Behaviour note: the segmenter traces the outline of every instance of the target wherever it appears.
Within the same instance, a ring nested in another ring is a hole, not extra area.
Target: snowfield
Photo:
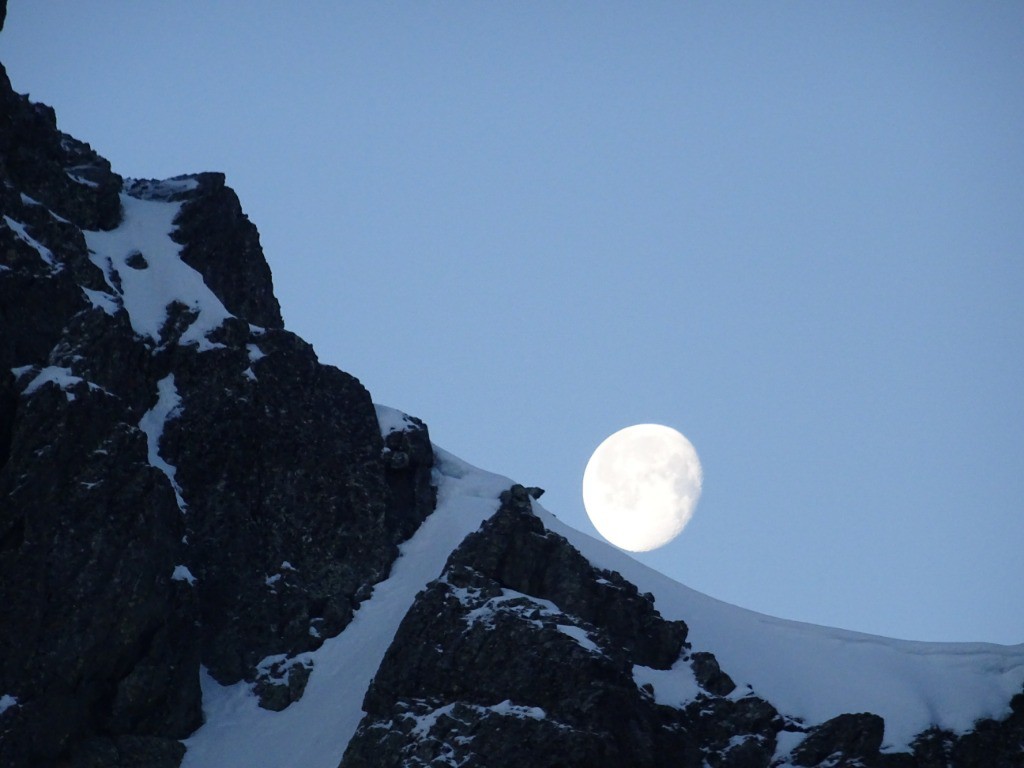
[[[180,259],[181,247],[170,236],[176,228],[173,222],[181,208],[181,202],[170,202],[158,198],[194,186],[194,180],[167,180],[149,186],[146,192],[157,199],[142,199],[121,193],[123,222],[111,231],[83,231],[92,261],[104,275],[111,293],[105,295],[95,291],[88,294],[92,302],[106,311],[120,301],[128,313],[135,334],[159,344],[161,330],[167,318],[167,308],[174,303],[182,304],[196,314],[194,319],[179,341],[181,345],[196,344],[201,352],[218,347],[205,338],[231,315],[204,281],[201,274]]]
[[[535,502],[534,509],[549,529],[567,538],[597,567],[616,571],[655,597],[658,610],[668,619],[682,619],[689,625],[692,649],[712,651],[743,694],[748,686],[783,712],[813,726],[841,713],[871,711],[884,717],[886,724],[884,750],[905,751],[914,735],[933,724],[959,732],[970,730],[976,719],[1008,715],[1008,702],[1024,682],[1024,646],[908,642],[779,619],[726,604],[694,591],[641,564],[623,552],[565,525]],[[420,589],[440,575],[449,553],[499,508],[499,494],[513,483],[508,478],[477,469],[435,446],[438,508],[402,548],[389,578],[376,586],[370,599],[361,605],[348,628],[301,661],[314,663],[304,697],[280,713],[260,709],[249,683],[221,686],[204,673],[202,681],[205,724],[188,740],[184,768],[214,768],[218,766],[336,768],[361,719],[363,696],[404,616]],[[679,707],[700,693],[689,664],[679,663],[672,671],[634,667],[636,684],[653,683],[658,702]],[[384,435],[409,423],[402,412],[378,406],[378,415]],[[787,734],[776,755],[786,754],[801,738]],[[510,716],[544,717],[540,709],[520,712],[510,703]],[[583,632],[577,642],[590,642]]]

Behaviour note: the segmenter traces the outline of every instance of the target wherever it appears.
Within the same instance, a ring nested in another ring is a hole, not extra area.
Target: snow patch
[[[538,720],[547,718],[546,712],[541,707],[520,705],[513,704],[510,700],[506,700],[498,704],[483,708],[496,714],[524,719],[534,719]]]
[[[176,480],[176,468],[163,459],[159,452],[159,445],[166,423],[181,413],[181,400],[175,386],[173,373],[158,381],[158,399],[156,404],[144,414],[139,423],[139,428],[147,435],[148,457],[149,464],[163,473],[167,478],[173,490],[179,510],[184,513],[187,508],[181,493],[181,489]]]
[[[785,765],[789,765],[788,759],[793,750],[806,738],[807,733],[788,731],[780,731],[777,735],[776,747],[772,761],[772,765],[779,765],[780,768]]]
[[[174,569],[171,578],[174,581],[182,581],[186,582],[191,586],[196,582],[196,578],[185,565],[177,565]]]
[[[409,734],[419,740],[425,739],[441,717],[447,717],[458,722],[463,722],[453,715],[453,710],[457,707],[475,711],[482,714],[489,713],[496,714],[500,716],[539,720],[547,718],[546,712],[542,708],[514,704],[509,700],[505,700],[497,704],[490,706],[484,706],[459,702],[447,704],[420,715],[414,715],[410,713],[402,713],[404,718],[411,719],[416,723]]]
[[[670,670],[662,670],[634,664],[632,674],[637,687],[641,688],[645,685],[650,685],[653,689],[653,695],[656,703],[676,708],[681,708],[695,700],[701,691],[688,661],[679,658]]]
[[[592,653],[603,654],[602,650],[590,637],[585,629],[571,622],[572,618],[551,601],[522,593],[508,588],[502,588],[502,594],[486,600],[483,604],[479,604],[479,591],[472,588],[449,586],[450,592],[464,607],[477,606],[469,611],[464,619],[468,629],[480,622],[488,627],[493,626],[496,613],[510,614],[538,629],[550,627],[569,637],[585,650]]]
[[[21,393],[26,396],[30,396],[46,384],[54,384],[66,393],[67,400],[72,402],[75,398],[74,394],[68,391],[77,384],[84,382],[82,378],[73,374],[69,368],[58,366],[47,366],[39,371]],[[19,378],[30,370],[34,370],[34,366],[26,366],[11,370]],[[99,391],[109,395],[110,393],[102,387],[91,382],[85,382],[91,391]]]
[[[107,315],[112,316],[120,309],[120,305],[116,297],[104,292],[79,286],[93,307],[104,311]]]
[[[201,274],[180,259],[181,246],[169,236],[175,229],[174,220],[181,208],[181,203],[150,199],[144,199],[122,194],[123,221],[116,229],[109,231],[83,231],[90,253],[90,260],[102,271],[111,290],[120,297],[135,333],[158,344],[169,306],[176,303],[186,307],[195,317],[178,342],[183,345],[196,345],[201,352],[223,346],[209,342],[207,335],[232,316],[205,283]],[[137,253],[142,253],[147,265],[144,269],[131,268],[127,261]]]
[[[502,588],[502,594],[492,598],[470,611],[465,617],[466,625],[471,628],[478,623],[482,623],[486,626],[493,626],[493,616],[499,612],[512,614],[538,628],[542,628],[545,623],[542,619],[548,619],[548,625],[555,619],[564,615],[553,602],[532,596],[507,588]],[[476,590],[461,588],[453,588],[452,593],[464,607],[472,605],[477,594]]]
[[[584,649],[593,653],[603,654],[601,648],[591,639],[586,631],[581,627],[573,625],[558,624],[556,628],[559,632],[568,636]]]
[[[18,706],[18,699],[10,694],[5,694],[0,697],[0,716],[9,709]]]
[[[58,262],[51,251],[44,245],[32,237],[28,234],[24,224],[16,221],[4,214],[3,219],[5,224],[15,235],[19,239],[36,250],[40,257],[51,269],[53,273],[59,272],[63,267]]]
[[[82,382],[82,378],[74,375],[68,368],[57,366],[48,366],[40,370],[23,391],[23,395],[30,396],[46,384],[51,383],[56,385],[65,392],[76,384]]]
[[[436,724],[441,717],[448,717],[453,719],[452,712],[456,704],[450,703],[421,715],[414,715],[407,713],[403,713],[403,717],[407,719],[411,719],[416,723],[410,732],[410,735],[415,738],[421,740],[426,737]]]
[[[246,344],[246,347],[250,363],[254,363],[267,356],[256,344]]]
[[[66,170],[65,173],[67,177],[77,184],[91,188],[98,188],[99,184],[96,182],[75,174],[70,171]]]
[[[22,204],[44,208],[49,214],[55,220],[65,224],[70,224],[70,222],[66,219],[45,206],[39,201],[22,192],[20,193],[20,197]]]
[[[374,403],[374,405],[381,434],[384,437],[393,432],[402,432],[415,425],[410,416],[396,409]]]

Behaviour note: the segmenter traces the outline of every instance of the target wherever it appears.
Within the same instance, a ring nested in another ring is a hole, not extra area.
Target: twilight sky
[[[637,422],[665,423],[691,439],[704,465],[704,496],[682,538],[638,559],[713,597],[773,615],[909,639],[1024,642],[1024,5],[1011,2],[489,3],[177,2],[11,0],[0,53],[15,89],[56,108],[61,129],[89,142],[125,176],[159,177],[222,170],[260,231],[287,325],[314,345],[322,360],[358,376],[377,400],[425,419],[437,444],[477,465],[547,489],[543,504],[569,524],[597,536],[583,510],[579,484],[590,452],[611,432]]]

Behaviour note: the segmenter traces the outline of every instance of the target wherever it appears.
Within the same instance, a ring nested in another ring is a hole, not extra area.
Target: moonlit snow
[[[140,430],[146,435],[147,441],[149,464],[163,473],[167,478],[174,493],[179,510],[185,512],[187,507],[181,493],[181,489],[176,479],[176,468],[168,463],[160,454],[159,445],[166,423],[180,414],[181,401],[175,386],[173,373],[158,382],[157,403],[143,415],[139,423]]]
[[[9,694],[5,694],[0,697],[0,714],[2,714],[9,709],[19,705],[17,698]]]
[[[30,381],[23,391],[22,395],[29,396],[46,384],[54,384],[67,393],[71,399],[70,395],[67,390],[83,380],[79,377],[74,375],[68,368],[59,366],[48,366],[41,369],[37,375]]]
[[[39,369],[34,366],[21,366],[11,369],[11,373],[19,380],[31,373],[34,374],[22,391],[22,395],[31,395],[44,386],[50,384],[54,385],[64,392],[68,401],[75,401],[75,396],[71,389],[86,380],[74,375],[68,367],[50,365]],[[102,392],[109,395],[108,391],[93,382],[85,382],[90,391]]]
[[[109,301],[120,300],[128,314],[133,329],[138,335],[159,343],[161,330],[167,318],[167,308],[173,303],[179,303],[195,313],[195,318],[178,342],[183,345],[194,344],[202,351],[217,347],[205,337],[232,316],[205,283],[201,274],[180,259],[181,246],[170,237],[175,228],[173,222],[180,210],[181,203],[155,199],[141,199],[122,193],[121,198],[123,221],[112,231],[83,231],[92,261],[103,273],[110,289]],[[189,188],[196,183],[193,179],[163,181],[146,192],[156,197]],[[136,259],[139,254],[145,262],[144,266]],[[108,300],[90,297],[95,302]]]
[[[191,586],[196,582],[196,578],[185,565],[177,565],[173,570],[171,577],[172,581],[182,581],[187,583]]]
[[[1024,683],[1024,645],[948,644],[901,641],[768,617],[721,602],[694,591],[641,564],[622,552],[565,525],[534,501],[534,510],[549,529],[565,537],[597,567],[618,571],[641,590],[654,593],[658,610],[668,619],[683,619],[689,625],[692,651],[711,650],[737,685],[734,697],[752,690],[789,715],[813,725],[845,712],[873,711],[886,719],[885,750],[905,750],[913,736],[933,723],[958,732],[969,730],[977,718],[1006,716],[1010,698]],[[363,696],[407,610],[422,587],[440,576],[449,553],[499,507],[499,494],[511,485],[510,479],[477,469],[435,446],[438,507],[404,545],[388,579],[376,585],[370,599],[362,603],[348,628],[296,662],[314,665],[304,697],[280,713],[260,709],[250,683],[221,686],[204,673],[202,679],[205,724],[188,740],[184,768],[215,768],[226,765],[268,768],[297,764],[307,768],[336,768],[361,719]],[[680,660],[670,671],[635,666],[632,673],[637,685],[652,684],[657,702],[681,707],[701,693],[688,663]],[[521,702],[505,701],[485,708],[508,717],[543,718],[544,711]],[[377,407],[382,433],[403,429],[410,419],[395,409]],[[564,624],[557,628],[592,653],[601,650],[580,627]],[[471,619],[483,621],[519,593],[508,592]],[[425,733],[446,707],[419,716],[415,727]],[[782,734],[777,756],[783,757],[803,736]]]
[[[4,214],[3,222],[19,239],[36,250],[42,260],[50,267],[52,272],[59,272],[63,266],[58,263],[53,254],[48,248],[33,238],[28,234],[24,225]]]

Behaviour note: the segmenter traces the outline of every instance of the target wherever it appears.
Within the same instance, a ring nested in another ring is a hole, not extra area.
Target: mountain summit
[[[318,361],[312,348],[284,327],[258,234],[220,173],[199,173],[159,181],[122,178],[87,144],[59,131],[53,110],[15,93],[0,66],[0,732],[0,765],[86,768],[448,766],[888,766],[1024,766],[1024,646],[905,642],[770,618],[706,598],[559,522],[538,503],[540,492],[476,468],[431,444],[426,424],[373,401],[357,378]]]

